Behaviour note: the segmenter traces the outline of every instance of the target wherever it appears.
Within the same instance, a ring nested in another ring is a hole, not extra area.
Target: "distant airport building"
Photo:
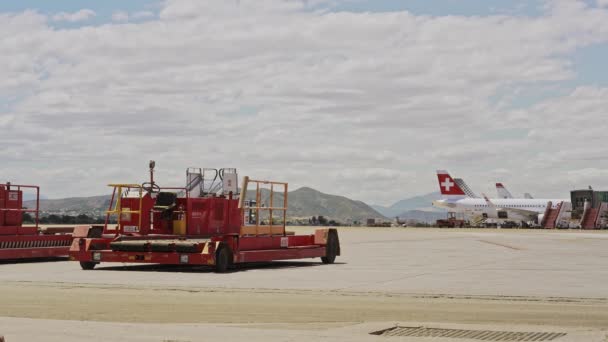
[[[592,229],[605,228],[608,223],[608,191],[596,191],[589,187],[589,189],[573,190],[571,194],[572,212],[571,217],[576,220],[580,220],[580,227],[584,229]]]
[[[592,208],[599,208],[602,202],[608,202],[608,191],[596,191],[592,189],[584,189],[582,190],[575,190],[571,191],[571,198],[572,208],[573,212],[578,211],[582,212],[584,209],[585,202],[589,203],[588,205]]]

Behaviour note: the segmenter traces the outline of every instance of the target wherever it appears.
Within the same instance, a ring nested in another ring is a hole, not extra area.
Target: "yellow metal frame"
[[[255,210],[256,216],[256,224],[251,226],[242,226],[241,229],[240,235],[285,235],[286,218],[288,198],[288,183],[282,182],[249,179],[246,175],[243,179],[239,201],[239,209],[241,209],[241,216],[244,216],[245,210]],[[245,206],[245,200],[249,183],[256,183],[256,206]],[[270,202],[268,207],[261,207],[261,190],[260,185],[270,185]],[[274,186],[276,185],[283,186],[283,206],[275,206],[274,199]],[[281,226],[273,224],[273,211],[278,211],[282,212],[283,221]],[[267,211],[269,214],[269,225],[260,225],[260,211]]]
[[[117,225],[117,232],[122,231],[121,220],[123,214],[139,214],[138,228],[141,229],[142,214],[141,216],[143,201],[143,189],[141,185],[137,184],[109,184],[107,185],[114,188],[114,193],[116,196],[116,201],[114,206],[114,210],[107,210],[106,213],[107,215],[118,214]],[[139,210],[123,210],[121,198],[122,198],[123,189],[138,189],[139,199]]]

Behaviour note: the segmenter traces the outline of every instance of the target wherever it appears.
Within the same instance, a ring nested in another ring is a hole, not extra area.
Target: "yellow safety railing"
[[[254,180],[244,177],[239,200],[239,207],[241,210],[241,215],[244,216],[246,210],[254,211],[256,216],[255,221],[255,225],[241,227],[241,235],[285,235],[285,231],[288,202],[288,183],[271,181],[258,180]],[[250,183],[255,183],[255,206],[245,204],[248,187]],[[269,201],[268,206],[264,206],[262,202],[262,190],[261,185],[269,185]],[[276,192],[283,195],[283,200],[281,204],[275,204],[275,186],[282,187],[282,191]],[[260,225],[260,213],[268,212],[268,225]],[[274,224],[273,212],[280,212],[282,224],[278,226]]]
[[[143,201],[143,189],[141,185],[137,184],[108,184],[108,186],[113,187],[114,191],[110,203],[110,207],[111,209],[112,201],[116,195],[116,201],[113,210],[107,210],[106,213],[107,217],[113,214],[117,214],[117,235],[121,230],[121,222],[122,214],[138,214],[138,229],[142,230],[141,229],[142,214],[141,216]],[[137,189],[139,197],[139,210],[123,210],[121,201],[123,193],[123,189]],[[106,224],[107,226],[107,219]]]

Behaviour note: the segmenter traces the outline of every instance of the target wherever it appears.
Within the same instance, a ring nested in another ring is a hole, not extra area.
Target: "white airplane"
[[[520,222],[540,222],[550,201],[554,210],[560,202],[570,202],[570,199],[542,199],[510,198],[490,199],[485,196],[482,198],[472,198],[466,195],[464,191],[457,184],[447,171],[442,170],[438,170],[437,173],[442,199],[433,202],[433,206],[444,208],[454,212],[462,213],[466,216],[471,217],[479,217]]]
[[[513,198],[512,194],[510,193],[502,183],[496,183],[496,187],[498,198]],[[533,199],[532,195],[529,193],[525,193],[524,196],[525,199]]]

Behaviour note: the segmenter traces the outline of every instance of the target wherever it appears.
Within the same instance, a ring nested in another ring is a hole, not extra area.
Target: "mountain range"
[[[396,202],[390,206],[372,205],[370,206],[386,217],[394,219],[394,218],[398,217],[400,221],[414,221],[428,223],[433,223],[438,219],[445,218],[446,214],[444,210],[435,208],[431,205],[433,201],[441,198],[441,194],[437,192],[427,194],[413,197],[401,200]]]
[[[413,197],[401,200],[390,206],[371,205],[371,207],[385,216],[393,218],[397,216],[401,218],[405,217],[410,211],[414,211],[437,212],[442,213],[444,212],[432,206],[432,202],[441,198],[441,194],[437,192],[427,194]]]
[[[307,219],[313,216],[323,216],[328,219],[346,223],[351,223],[355,221],[364,222],[368,219],[386,219],[386,217],[363,202],[354,200],[341,196],[326,194],[308,187],[303,187],[288,193],[288,217],[294,219]],[[72,215],[85,214],[91,216],[103,216],[108,208],[110,199],[109,195],[102,196],[80,197],[57,199],[40,199],[40,210],[44,213],[51,214]],[[274,197],[275,205],[283,202],[283,194],[275,193]],[[35,206],[35,201],[25,201],[24,206],[31,208]],[[268,202],[269,191],[264,191],[261,196]],[[248,192],[247,198],[251,197],[252,193]]]
[[[90,216],[103,216],[108,208],[111,196],[109,195],[101,195],[103,196],[79,197],[75,197],[59,199],[40,199],[40,210],[45,213],[61,214],[70,215],[86,214]],[[30,208],[35,208],[35,200],[23,201],[23,206]]]
[[[303,187],[288,193],[288,218],[293,219],[301,219],[305,220],[313,216],[323,216],[329,220],[334,220],[345,223],[352,223],[356,221],[364,223],[369,219],[392,220],[396,217],[403,221],[410,220],[429,223],[445,216],[445,212],[432,207],[432,201],[441,197],[439,193],[431,193],[401,200],[388,207],[377,205],[370,206],[361,201],[353,200],[343,196],[327,194],[308,187]],[[95,217],[104,215],[109,205],[110,195],[103,196],[77,197],[58,199],[40,199],[40,208],[43,213],[75,216],[80,214],[84,214]],[[283,199],[282,193],[275,193],[274,198],[275,203],[282,203]],[[35,200],[24,201],[24,206],[31,208],[35,206]],[[268,205],[269,191],[263,191],[262,196]],[[248,191],[247,198],[251,198],[254,194]]]

